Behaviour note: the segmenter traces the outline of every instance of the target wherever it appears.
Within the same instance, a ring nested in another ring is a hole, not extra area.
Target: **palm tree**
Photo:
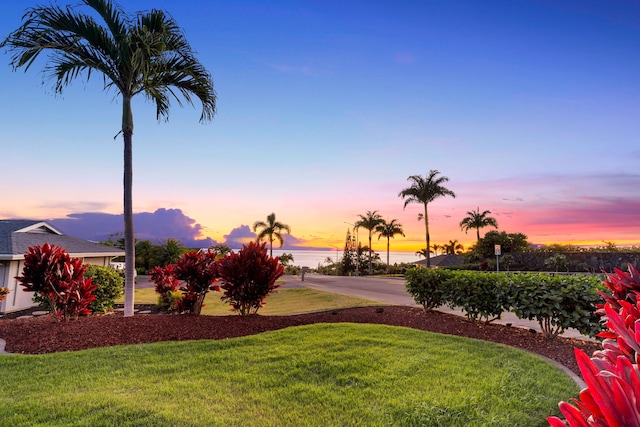
[[[456,240],[449,240],[449,243],[444,245],[443,244],[444,248],[446,254],[449,254],[454,255],[464,250],[464,246]]]
[[[385,220],[375,211],[368,211],[363,215],[358,215],[360,219],[355,223],[355,229],[364,228],[368,230],[369,245],[368,246],[369,253],[368,258],[369,274],[372,275],[372,233],[376,228],[380,224]]]
[[[497,229],[498,225],[496,219],[488,216],[491,213],[488,209],[481,213],[480,214],[479,207],[475,210],[466,212],[467,216],[460,223],[461,230],[467,232],[471,229],[476,229],[477,235],[477,241],[480,242],[480,235],[479,230],[484,227],[491,226]]]
[[[178,240],[174,238],[168,238],[163,244],[157,247],[156,260],[159,265],[164,267],[170,264],[175,264],[183,256],[186,251],[186,249],[182,243]]]
[[[153,261],[154,252],[156,249],[151,241],[147,240],[144,240],[136,242],[136,248],[137,266],[142,267],[145,273],[145,274],[149,274],[152,267]]]
[[[418,203],[424,205],[424,209],[423,218],[425,222],[426,248],[430,252],[430,245],[429,224],[427,205],[438,197],[450,196],[455,198],[455,193],[441,185],[449,181],[448,177],[443,176],[437,177],[440,173],[438,170],[430,170],[429,175],[424,177],[417,175],[409,176],[407,180],[412,182],[411,186],[404,189],[397,195],[405,200],[404,209],[410,203]],[[430,259],[428,256],[426,266],[430,268]]]
[[[81,0],[81,4],[92,9],[92,16],[73,6],[61,7],[57,5],[37,6],[27,10],[23,24],[0,43],[0,47],[6,47],[13,53],[11,64],[14,70],[23,67],[28,70],[42,52],[48,53],[48,62],[44,69],[45,78],[53,79],[55,92],[59,93],[77,77],[85,74],[87,79],[96,73],[103,76],[105,89],[113,89],[122,98],[122,119],[121,128],[124,144],[124,230],[126,263],[125,274],[125,316],[133,316],[135,251],[132,194],[132,138],[134,126],[132,110],[132,99],[141,93],[156,105],[156,119],[168,119],[171,99],[175,99],[180,106],[183,100],[192,106],[196,97],[202,104],[201,121],[210,121],[215,114],[216,96],[211,75],[198,61],[182,30],[168,14],[160,10],[139,12],[132,16],[125,13],[121,6],[109,0]],[[102,22],[95,21],[97,16]]]
[[[270,245],[270,257],[272,257],[272,251],[274,238],[280,241],[280,247],[282,247],[284,243],[284,239],[281,232],[285,231],[290,235],[290,228],[288,225],[275,221],[275,213],[272,214],[268,215],[266,223],[262,221],[258,221],[253,224],[253,231],[256,232],[258,228],[262,228],[256,239],[258,242],[266,237],[267,237]]]
[[[421,250],[416,251],[416,255],[421,256],[428,259],[429,253],[426,248],[419,249]]]
[[[383,220],[375,229],[376,232],[379,233],[378,240],[382,237],[387,237],[387,267],[386,272],[389,273],[389,264],[390,242],[390,238],[394,238],[394,236],[399,234],[405,237],[401,224],[397,223],[397,219],[394,219],[389,222]]]
[[[430,252],[433,252],[435,256],[438,256],[438,251],[441,250],[445,250],[445,246],[444,244],[440,244],[434,243],[435,244],[431,245],[433,249],[434,250]]]

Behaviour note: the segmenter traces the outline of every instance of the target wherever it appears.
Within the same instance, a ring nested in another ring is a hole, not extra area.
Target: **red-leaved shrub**
[[[0,302],[3,301],[8,294],[9,292],[8,288],[4,287],[2,288],[0,288]]]
[[[218,278],[218,253],[214,251],[187,252],[183,257],[174,264],[170,264],[163,268],[159,267],[154,268],[151,274],[151,278],[156,285],[156,291],[160,296],[160,307],[169,312],[200,314],[206,294]],[[182,281],[185,285],[179,286]]]
[[[174,265],[170,264],[164,267],[158,266],[152,269],[150,276],[151,280],[155,283],[155,292],[159,295],[158,300],[158,304],[161,310],[172,313],[175,312],[179,312],[178,302],[182,297],[182,293],[179,289],[180,281],[175,278]]]
[[[591,358],[578,349],[574,351],[587,388],[581,391],[578,399],[574,399],[572,404],[565,402],[558,404],[562,413],[566,418],[566,422],[554,416],[547,419],[552,427],[568,426],[577,427],[600,426],[640,426],[640,373],[638,366],[640,349],[640,272],[629,263],[629,273],[616,269],[613,274],[609,274],[604,282],[612,294],[602,294],[606,302],[600,308],[599,313],[606,318],[607,331],[597,334],[604,339],[603,349],[595,352]]]
[[[90,279],[83,277],[87,266],[83,266],[81,258],[71,258],[62,247],[46,244],[39,246],[29,247],[25,256],[24,267],[21,276],[15,277],[27,292],[34,292],[47,301],[50,310],[57,318],[67,320],[72,317],[76,318],[80,315],[86,315],[91,313],[90,306],[91,302],[95,300],[94,292],[96,287]]]
[[[276,282],[284,273],[283,267],[279,264],[278,259],[269,257],[265,243],[259,244],[252,242],[243,247],[238,253],[231,253],[219,260],[219,273],[221,284],[219,288],[225,291],[221,299],[229,303],[235,311],[242,315],[255,314],[264,304],[265,298],[280,286]]]

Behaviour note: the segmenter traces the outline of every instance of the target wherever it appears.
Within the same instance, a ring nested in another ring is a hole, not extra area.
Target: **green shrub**
[[[94,265],[88,265],[84,273],[86,278],[91,278],[93,284],[97,285],[94,295],[96,299],[91,303],[90,307],[93,313],[106,313],[112,311],[114,306],[115,300],[122,296],[124,288],[124,279],[121,274],[109,267]]]
[[[488,322],[499,318],[508,303],[506,300],[504,286],[504,274],[466,271],[455,271],[444,286],[450,290],[450,295],[448,303],[452,308],[457,307],[461,308],[465,313],[468,319],[473,320],[483,319]]]
[[[525,273],[508,275],[507,298],[508,304],[517,316],[524,319],[537,320],[545,336],[551,339],[569,328],[577,329],[580,333],[592,336],[602,331],[602,326],[596,313],[596,304],[601,303],[602,299],[599,295],[600,281],[598,277],[582,275],[557,275]]]
[[[405,275],[407,292],[413,297],[415,302],[422,305],[426,311],[428,311],[446,304],[449,300],[449,292],[445,283],[454,275],[453,271],[442,269],[413,268],[408,270]]]

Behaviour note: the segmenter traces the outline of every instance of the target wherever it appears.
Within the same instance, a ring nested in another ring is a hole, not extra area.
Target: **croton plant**
[[[555,417],[551,417],[546,420],[554,427],[567,426],[576,427],[599,426],[640,426],[640,373],[638,367],[640,354],[640,273],[631,263],[627,272],[616,269],[613,274],[609,274],[604,282],[610,293],[601,293],[606,303],[599,305],[599,314],[605,318],[608,330],[599,334],[603,339],[603,349],[596,352],[590,357],[580,350],[575,350],[576,358],[587,387],[581,391],[578,399],[573,399],[572,403],[560,402],[559,407],[566,420]]]

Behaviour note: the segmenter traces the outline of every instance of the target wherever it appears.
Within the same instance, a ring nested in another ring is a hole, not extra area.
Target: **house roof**
[[[463,255],[452,255],[440,255],[430,258],[430,267],[440,267],[460,265],[463,263]],[[426,266],[426,259],[414,262],[413,264],[419,266]]]
[[[120,249],[65,235],[46,222],[31,220],[0,220],[0,260],[6,260],[23,259],[29,247],[46,243],[64,248],[69,255],[76,257],[109,256],[123,256],[125,252]]]

